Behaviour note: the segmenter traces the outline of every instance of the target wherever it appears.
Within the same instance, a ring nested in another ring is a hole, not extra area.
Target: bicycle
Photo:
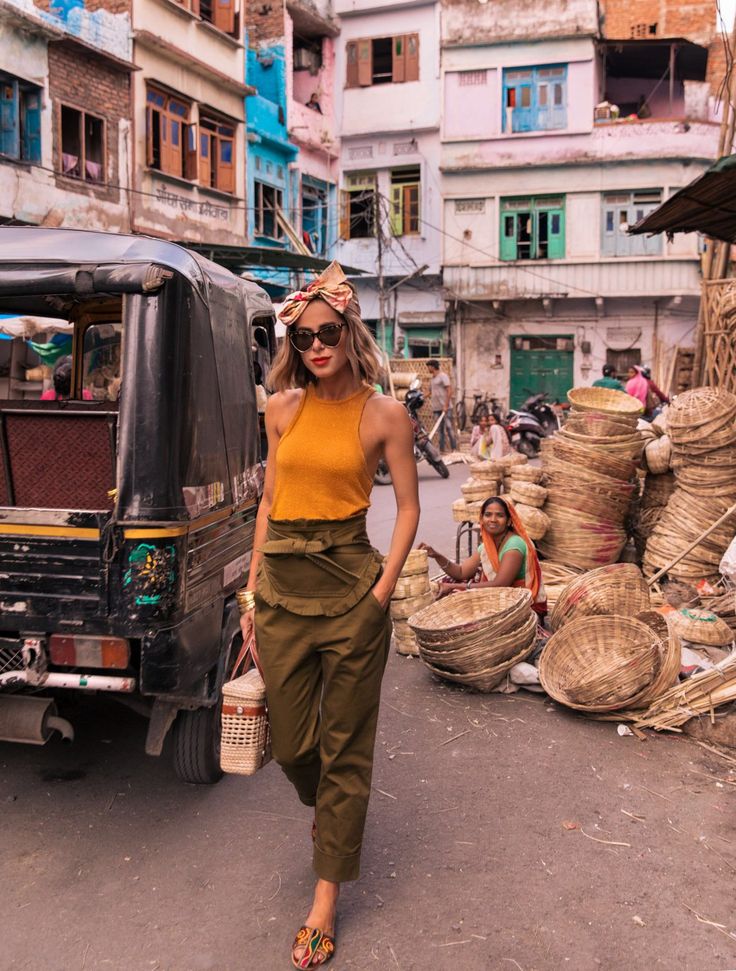
[[[470,416],[471,427],[477,425],[480,417],[489,417],[492,413],[500,423],[503,416],[499,400],[485,392],[473,392],[473,407]],[[465,394],[455,404],[455,415],[457,426],[460,431],[465,431],[468,419],[467,409],[465,403]]]

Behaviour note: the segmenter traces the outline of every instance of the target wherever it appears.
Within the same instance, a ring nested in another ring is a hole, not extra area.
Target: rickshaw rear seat
[[[108,493],[115,485],[114,429],[117,416],[115,412],[72,412],[70,408],[50,410],[46,413],[26,413],[12,410],[12,405],[5,404],[0,410],[4,431],[0,439],[4,453],[0,468],[0,505],[30,508],[107,511],[114,502]]]

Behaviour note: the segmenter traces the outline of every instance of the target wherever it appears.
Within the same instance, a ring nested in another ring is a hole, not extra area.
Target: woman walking
[[[450,582],[442,582],[441,595],[448,594],[458,590],[481,587],[525,587],[531,591],[533,600],[532,607],[542,619],[547,613],[546,595],[536,549],[511,501],[498,497],[490,497],[482,503],[480,515],[481,541],[477,551],[460,563],[456,563],[423,542],[420,546],[434,559],[450,578]]]
[[[292,962],[296,968],[315,968],[329,960],[334,952],[334,928],[340,883],[358,878],[362,838],[369,794],[380,690],[391,634],[387,605],[416,532],[419,509],[412,426],[403,406],[373,390],[379,368],[379,350],[361,318],[355,293],[335,262],[305,290],[290,294],[280,315],[288,331],[268,379],[274,392],[265,411],[269,450],[248,585],[252,607],[241,619],[246,637],[253,623],[267,694],[273,753],[304,804],[314,807],[313,864],[317,879],[312,906],[292,948]],[[382,455],[390,468],[398,513],[385,566],[366,536],[366,517],[375,470]]]

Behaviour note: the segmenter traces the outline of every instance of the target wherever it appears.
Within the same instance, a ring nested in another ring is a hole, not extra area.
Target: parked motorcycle
[[[541,440],[545,435],[545,431],[541,423],[531,413],[520,410],[512,410],[506,418],[506,429],[511,445],[519,452],[533,458],[538,454]]]
[[[546,392],[534,393],[526,387],[524,390],[530,395],[522,405],[519,411],[530,414],[539,422],[543,429],[545,437],[549,437],[559,430],[560,426],[559,417],[552,403],[547,400],[549,396]]]
[[[427,432],[418,414],[425,402],[419,379],[415,379],[409,387],[404,403],[409,415],[414,430],[414,455],[417,463],[425,459],[443,479],[449,477],[449,470],[443,461],[437,448],[430,440]],[[374,478],[375,485],[390,485],[392,481],[390,472],[385,460],[381,457]]]

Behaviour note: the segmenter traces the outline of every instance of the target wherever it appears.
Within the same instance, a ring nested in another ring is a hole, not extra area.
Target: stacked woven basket
[[[680,667],[680,642],[663,617],[650,608],[648,588],[638,568],[629,564],[614,564],[590,572],[572,580],[560,595],[550,618],[554,633],[545,646],[539,665],[540,681],[549,695],[568,707],[593,713],[644,709],[676,682]]]
[[[667,410],[667,428],[672,447],[672,464],[676,485],[664,511],[648,539],[644,559],[645,574],[652,575],[667,564],[728,510],[736,500],[736,396],[719,388],[697,388],[679,395]],[[686,581],[705,579],[718,580],[720,560],[734,534],[736,519],[735,513],[668,570],[669,577]]]
[[[537,622],[530,591],[522,588],[482,588],[452,595],[436,602],[409,618],[409,625],[416,636],[420,657],[433,673],[441,678],[485,692],[493,690],[516,663],[527,659],[535,644]]]
[[[390,613],[393,623],[393,636],[397,653],[404,655],[417,656],[419,652],[414,634],[408,624],[408,617],[432,603],[434,598],[428,574],[428,558],[425,550],[414,549],[410,551],[402,569],[390,602]]]
[[[627,540],[626,522],[635,486],[635,463],[642,451],[643,442],[636,426],[642,408],[638,400],[624,393],[605,388],[578,388],[567,393],[573,409],[564,428],[542,443],[542,459],[548,492],[545,510],[551,524],[539,547],[546,557],[558,563],[580,569],[591,569],[617,560]]]

